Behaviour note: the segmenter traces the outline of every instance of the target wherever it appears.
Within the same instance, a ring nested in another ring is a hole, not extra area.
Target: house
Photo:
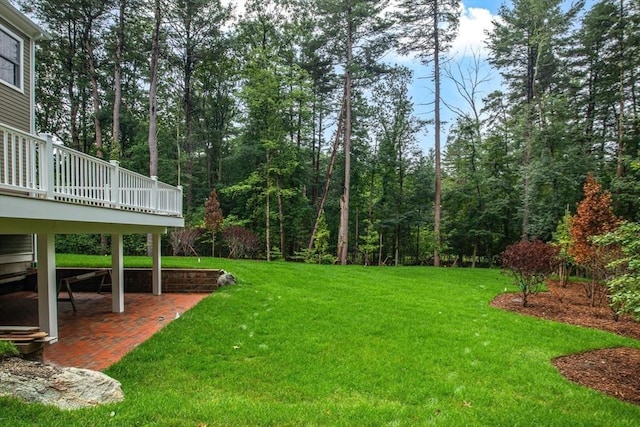
[[[160,271],[161,262],[160,237],[170,227],[183,227],[182,208],[182,189],[159,182],[156,177],[146,177],[120,167],[117,161],[106,162],[58,144],[54,144],[51,137],[36,135],[34,87],[35,67],[35,43],[48,36],[39,27],[5,0],[0,0],[0,287],[19,277],[31,267],[37,267],[38,312],[40,329],[47,332],[54,343],[58,336],[56,267],[55,262],[55,234],[111,234],[112,270],[112,312],[124,312],[123,234],[153,234],[153,293],[159,295],[162,289]]]

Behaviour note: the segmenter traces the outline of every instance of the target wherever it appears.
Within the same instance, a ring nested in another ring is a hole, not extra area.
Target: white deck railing
[[[38,137],[0,123],[0,190],[6,190],[59,201],[80,204],[175,216],[182,216],[182,188],[172,186],[158,181],[156,177],[147,177],[120,167],[117,161],[107,162],[61,145],[53,144],[51,138]]]

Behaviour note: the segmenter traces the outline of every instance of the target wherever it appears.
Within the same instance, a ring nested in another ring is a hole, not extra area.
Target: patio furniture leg
[[[68,292],[69,297],[69,301],[71,302],[74,313],[78,311],[77,310],[75,303],[74,297],[68,280],[64,279],[62,279],[58,287],[58,295],[61,290],[63,283],[65,286],[67,294]]]

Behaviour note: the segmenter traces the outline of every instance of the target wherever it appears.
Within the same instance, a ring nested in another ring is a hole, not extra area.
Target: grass
[[[215,292],[105,372],[121,382],[127,399],[119,404],[68,412],[0,397],[0,425],[36,425],[45,418],[50,426],[170,426],[315,425],[364,426],[462,425],[635,426],[640,418],[640,408],[569,382],[556,371],[550,360],[557,356],[603,347],[624,346],[640,347],[640,342],[600,331],[566,325],[500,311],[487,303],[506,288],[516,290],[498,270],[350,267],[260,262],[163,257],[163,267],[195,266],[227,269],[239,278],[239,284]],[[110,266],[110,260],[104,257],[85,257],[92,266]],[[78,265],[79,258],[58,257],[58,265]],[[143,266],[147,259],[125,258],[125,266]]]

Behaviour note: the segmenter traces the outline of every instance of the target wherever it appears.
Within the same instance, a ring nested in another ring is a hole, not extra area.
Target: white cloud
[[[462,1],[461,6],[461,12],[458,35],[454,41],[450,52],[451,56],[461,56],[470,55],[473,53],[478,54],[481,58],[485,58],[488,53],[485,43],[487,36],[486,32],[492,29],[492,20],[500,18],[496,15],[493,15],[489,9],[477,7],[466,7]],[[231,4],[234,8],[234,16],[239,17],[245,13],[246,0],[222,0],[222,5],[227,5]],[[407,56],[401,56],[394,52],[390,52],[385,59],[389,62],[406,63],[414,61],[413,55]],[[394,0],[387,10],[394,10],[397,6]]]
[[[488,51],[485,42],[487,36],[486,32],[492,29],[493,25],[491,20],[496,19],[496,15],[492,15],[488,9],[471,7],[468,8],[463,5],[463,9],[460,18],[458,35],[452,44],[451,54],[456,55],[462,55],[474,53],[478,54],[482,57],[487,57]]]

